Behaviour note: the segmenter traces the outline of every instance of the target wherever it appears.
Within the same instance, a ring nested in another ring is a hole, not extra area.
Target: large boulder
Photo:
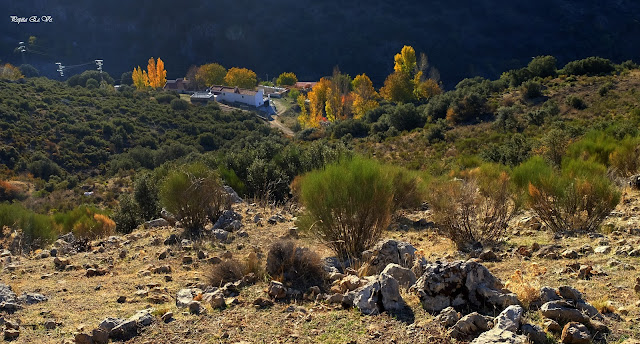
[[[363,252],[362,255],[364,263],[360,271],[369,276],[381,274],[388,264],[397,264],[402,267],[406,268],[410,268],[413,266],[417,249],[409,243],[396,241],[397,240],[388,239],[380,242],[374,246],[374,248]]]
[[[494,276],[481,264],[472,261],[466,262],[459,261],[449,263],[437,262],[426,266],[425,271],[412,288],[418,295],[424,309],[432,313],[436,313],[450,306],[457,307],[468,307],[472,309],[481,310],[488,308],[502,310],[511,305],[517,305],[519,302],[516,295],[504,289],[501,281]]]
[[[232,187],[228,186],[223,186],[223,187],[225,191],[228,195],[231,203],[242,203],[243,201],[235,191]]]
[[[353,299],[353,306],[359,309],[363,314],[370,315],[380,314],[385,311],[393,313],[402,311],[407,306],[400,294],[400,285],[392,276],[382,273],[366,285],[356,290],[349,293],[350,295],[345,296],[346,299]]]
[[[9,285],[3,284],[0,283],[0,303],[5,302],[15,302],[17,296]]]
[[[222,229],[227,230],[231,229],[230,227],[234,221],[241,221],[242,219],[242,215],[232,210],[227,210],[223,212],[223,213],[218,219],[213,226],[213,229]]]
[[[403,267],[397,264],[391,263],[393,264],[388,264],[385,268],[382,273],[389,275],[396,279],[401,286],[408,289],[416,282],[416,278],[415,274],[411,269]]]
[[[584,324],[590,324],[590,318],[584,314],[578,309],[568,302],[564,300],[559,300],[557,301],[551,301],[546,303],[542,306],[540,310],[543,316],[550,319],[562,324],[569,322],[576,322]]]

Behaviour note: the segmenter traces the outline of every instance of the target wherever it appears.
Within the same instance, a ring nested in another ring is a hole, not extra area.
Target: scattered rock
[[[144,228],[147,229],[161,227],[165,227],[170,226],[170,222],[163,218],[159,218],[157,219],[151,220],[144,223]]]
[[[576,251],[569,249],[567,249],[561,253],[561,256],[566,259],[576,259],[578,258],[578,254]]]
[[[91,335],[84,333],[77,333],[74,338],[74,342],[77,344],[93,344],[93,339]]]
[[[574,307],[566,301],[561,300],[559,301],[551,301],[544,304],[540,309],[543,316],[547,318],[551,319],[559,323],[576,322],[587,324],[589,323],[589,317],[585,315],[579,310]]]
[[[189,310],[190,313],[193,314],[199,315],[202,311],[202,306],[200,302],[198,301],[190,301],[187,306]]]
[[[214,229],[211,234],[215,237],[215,239],[223,243],[228,243],[229,239],[229,234],[231,234],[227,231],[222,229]]]
[[[97,328],[92,330],[92,339],[94,344],[107,344],[109,340],[109,332],[101,328]]]
[[[599,246],[594,249],[594,252],[597,254],[609,254],[611,251],[611,246],[607,246],[609,245],[605,246]]]
[[[25,304],[30,305],[48,301],[47,297],[41,294],[35,293],[23,293],[19,298],[18,296],[18,301]]]
[[[63,271],[70,263],[69,259],[67,258],[54,257],[54,265],[57,270]]]
[[[169,311],[162,315],[161,320],[166,323],[168,323],[172,321],[173,319],[173,312]]]
[[[164,245],[175,245],[179,243],[179,238],[176,234],[172,234],[164,241]]]
[[[281,282],[275,281],[271,281],[268,287],[267,291],[268,295],[275,299],[282,299],[286,297],[287,291],[283,284]]]
[[[55,329],[58,325],[54,320],[48,319],[50,320],[46,320],[43,324],[43,327],[48,330],[50,330]]]
[[[440,323],[443,327],[448,328],[454,325],[461,319],[461,315],[452,307],[448,307],[444,309],[443,309],[438,316],[436,316],[435,320]]]
[[[561,338],[561,342],[567,344],[587,344],[591,343],[591,336],[586,326],[580,323],[576,322],[569,322],[563,327]]]
[[[273,306],[274,304],[274,302],[269,299],[259,297],[253,301],[253,305],[260,309],[261,309]]]
[[[498,256],[492,251],[494,250],[487,249],[480,253],[481,254],[477,257],[480,259],[484,262],[494,262],[498,261]]]
[[[176,307],[179,308],[185,308],[193,299],[194,295],[194,290],[190,289],[182,289],[177,292],[176,299]]]
[[[562,331],[562,327],[554,320],[550,319],[546,319],[544,322],[545,329],[549,332],[558,333]]]
[[[126,341],[134,337],[138,334],[138,329],[136,321],[132,320],[125,320],[109,331],[109,337],[114,339]]]
[[[212,228],[214,229],[220,229],[234,231],[230,227],[234,221],[238,221],[241,227],[240,221],[242,220],[242,215],[232,210],[227,210],[223,212],[223,213],[214,224]],[[238,226],[238,224],[234,224],[234,226]]]
[[[192,256],[184,256],[182,259],[182,264],[184,265],[188,265],[192,264],[194,260]]]
[[[225,191],[228,195],[231,202],[234,203],[242,203],[243,201],[235,191],[229,186],[226,186],[226,185],[222,187],[224,187]]]
[[[220,291],[215,291],[217,292],[212,293],[207,298],[203,297],[203,300],[205,300],[209,302],[210,306],[214,309],[223,309],[227,306],[226,305],[224,294]]]
[[[476,312],[473,312],[463,317],[455,324],[449,329],[448,334],[452,337],[458,340],[469,340],[475,337],[481,333],[489,330],[489,328],[492,318],[482,315]]]
[[[164,266],[155,267],[151,269],[152,272],[156,274],[168,274],[172,273],[172,269],[170,265],[162,265]]]
[[[118,303],[125,303],[127,298],[126,296],[119,296],[116,301]]]
[[[547,344],[547,336],[545,332],[539,326],[530,324],[523,324],[521,327],[522,334],[526,336],[531,343],[536,344]]]

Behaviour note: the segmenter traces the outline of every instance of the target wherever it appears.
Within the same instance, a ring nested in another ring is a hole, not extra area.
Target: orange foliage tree
[[[20,79],[24,77],[18,68],[8,63],[3,66],[0,66],[0,79],[12,80],[16,80]]]
[[[156,63],[155,58],[151,57],[148,62],[147,71],[142,70],[139,66],[133,70],[132,75],[134,86],[138,89],[143,89],[149,87],[155,88],[159,88],[163,87],[166,83],[166,71],[164,67],[164,63],[159,57]]]

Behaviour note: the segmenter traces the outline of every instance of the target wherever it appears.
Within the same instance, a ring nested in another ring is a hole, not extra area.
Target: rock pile
[[[488,307],[495,309],[502,310],[511,305],[518,305],[519,302],[516,295],[504,289],[502,283],[482,265],[472,261],[464,262],[460,261],[448,263],[439,261],[425,266],[425,271],[412,288],[419,297],[424,309],[429,312],[436,313],[450,306],[457,308],[464,307],[479,310],[483,310]]]

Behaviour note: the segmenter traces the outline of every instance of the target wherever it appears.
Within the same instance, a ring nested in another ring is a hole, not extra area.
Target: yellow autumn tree
[[[284,72],[277,78],[276,83],[279,86],[290,86],[295,85],[298,81],[297,77],[294,73],[290,72]]]
[[[378,107],[379,105],[377,101],[378,95],[373,86],[373,83],[367,75],[364,73],[355,77],[352,83],[353,89],[353,103],[352,103],[354,118],[359,119],[363,117],[365,113]]]
[[[156,66],[156,86],[153,86],[159,88],[164,87],[167,81],[166,76],[167,73],[164,66],[164,62],[159,58],[158,58]]]
[[[388,101],[401,103],[413,101],[414,97],[413,93],[414,89],[413,81],[406,72],[396,71],[388,76],[384,83],[384,86],[380,89],[380,93],[383,98]]]
[[[149,80],[146,71],[142,70],[140,66],[139,66],[133,70],[132,74],[132,78],[134,86],[139,90],[142,89],[149,87]]]
[[[432,79],[428,79],[421,81],[419,75],[423,72],[419,72],[416,76],[419,77],[414,80],[415,85],[414,94],[415,98],[419,100],[427,100],[434,96],[442,93],[440,86],[436,81]]]
[[[308,94],[310,113],[310,122],[314,128],[315,127],[318,126],[320,121],[325,115],[327,96],[328,91],[331,86],[331,81],[326,78],[321,78],[320,80],[312,89]]]
[[[202,84],[208,87],[215,85],[221,85],[224,83],[227,72],[226,68],[221,65],[217,63],[211,63],[200,66],[197,70],[195,77],[196,81],[200,84]]]
[[[236,86],[240,88],[251,89],[255,88],[257,81],[257,77],[256,73],[251,70],[244,68],[233,67],[229,70],[224,78],[225,84],[229,86]]]
[[[412,77],[416,72],[417,62],[414,48],[410,46],[404,46],[399,54],[396,54],[394,58],[394,71],[407,73]]]
[[[310,118],[308,110],[307,112],[306,98],[304,95],[300,94],[297,98],[296,100],[301,110],[300,109],[300,114],[298,117],[298,122],[304,127],[314,127],[313,123],[311,123]]]
[[[12,65],[8,63],[7,62],[4,66],[0,66],[0,79],[11,80],[17,80],[25,77],[22,75],[19,68]]]
[[[166,83],[166,71],[164,68],[164,63],[159,57],[157,63],[153,57],[151,57],[148,62],[147,70],[148,82],[151,87],[155,88],[159,88],[163,87]]]
[[[343,119],[343,111],[342,96],[336,84],[332,82],[327,90],[326,94],[325,109],[326,117],[328,121],[333,122],[339,119]]]

